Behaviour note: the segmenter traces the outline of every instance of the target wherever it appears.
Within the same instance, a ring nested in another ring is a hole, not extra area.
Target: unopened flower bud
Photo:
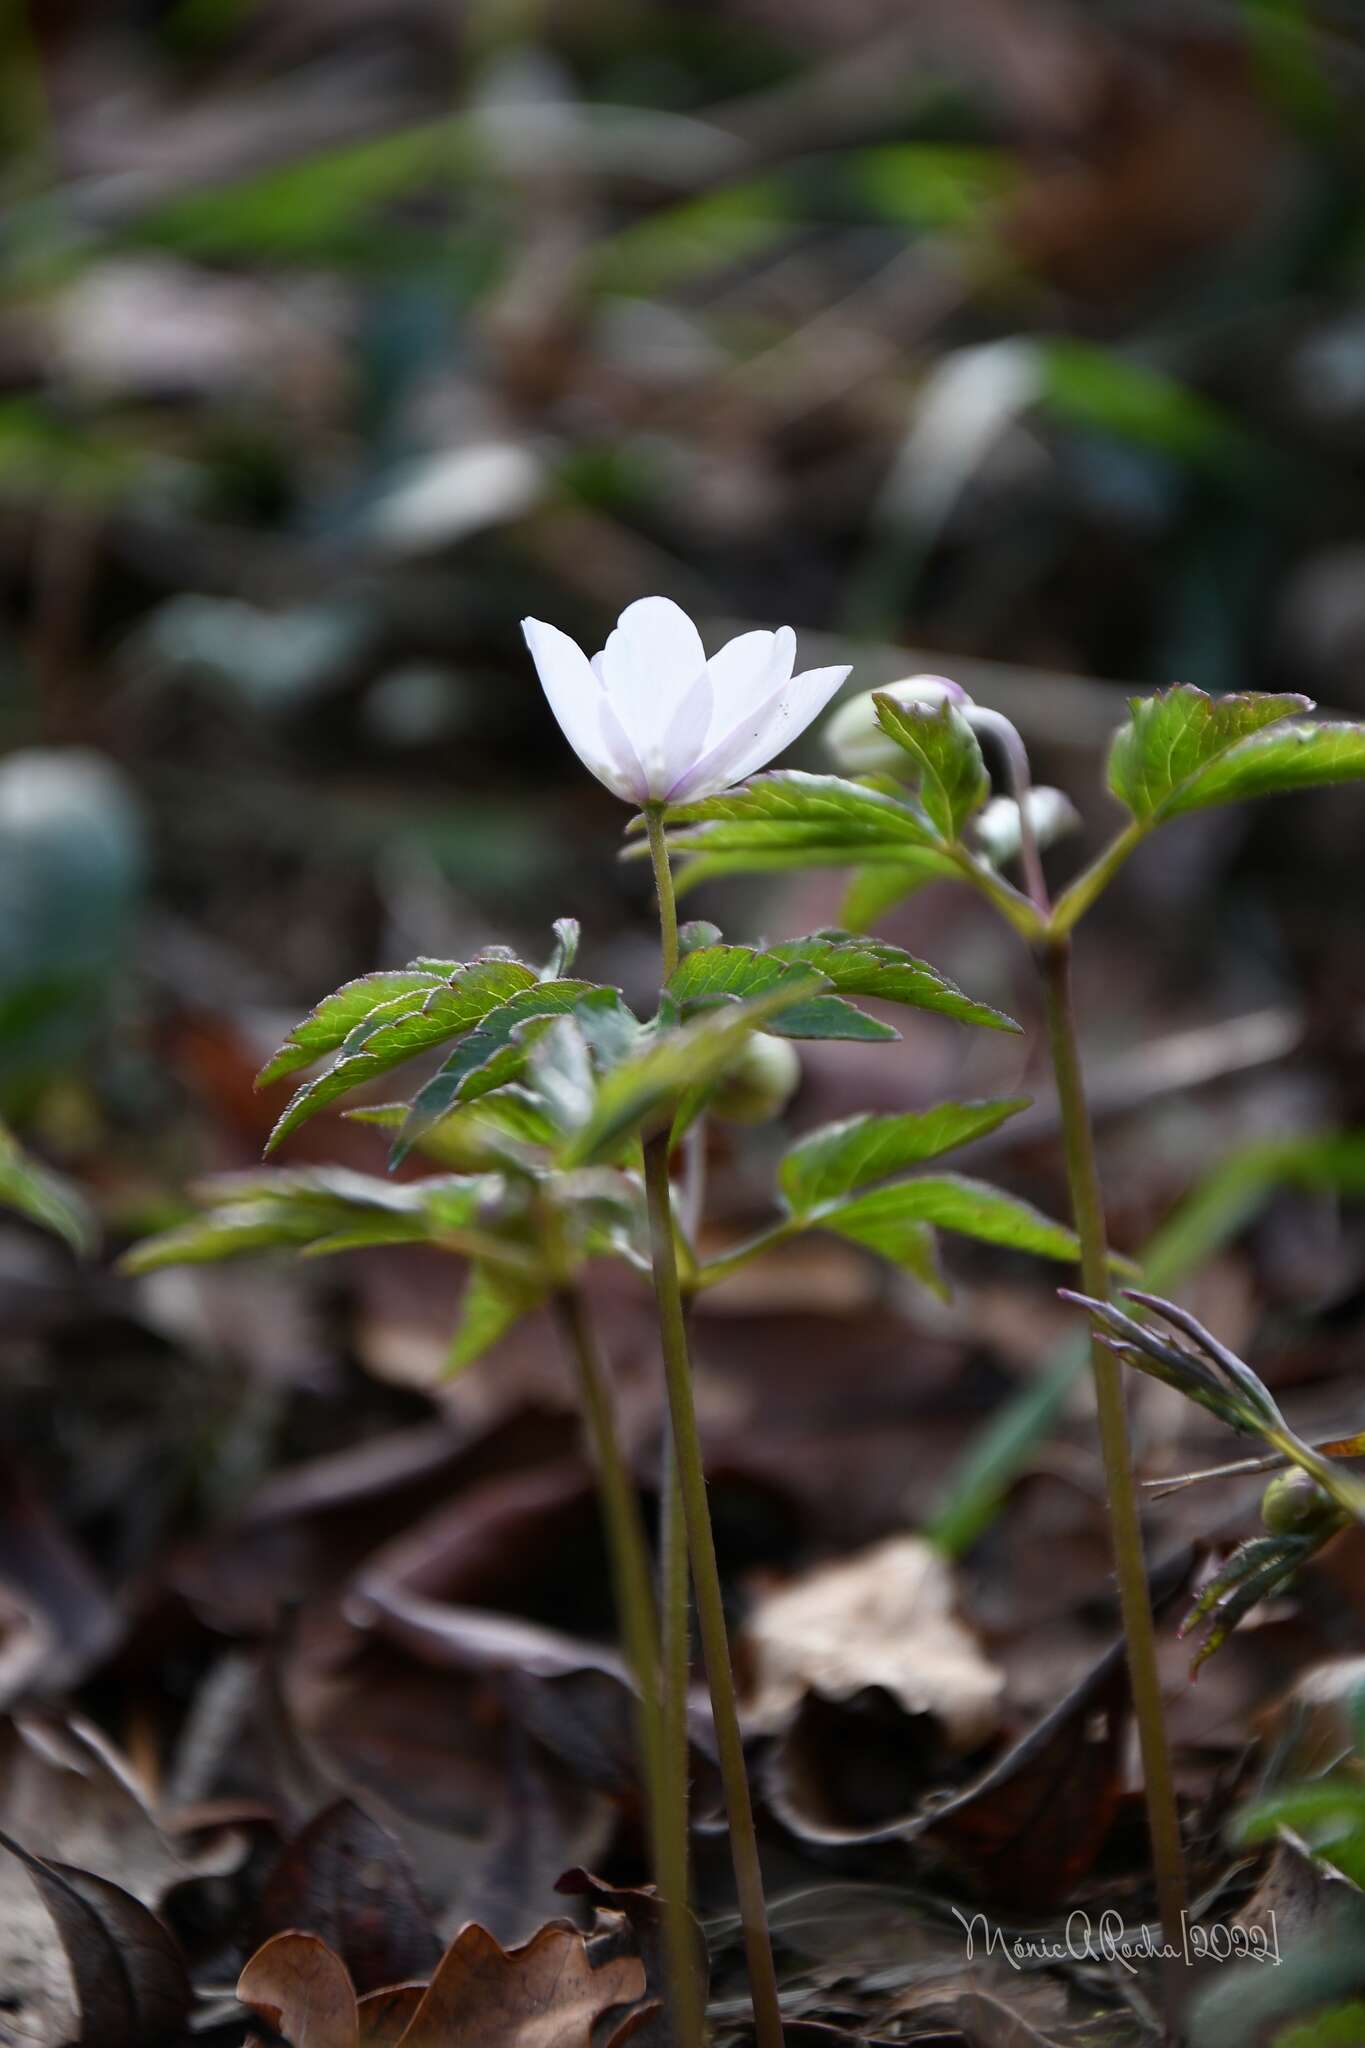
[[[933,706],[949,701],[963,705],[971,701],[960,685],[941,675],[919,674],[890,683],[883,690],[862,692],[838,708],[822,734],[828,750],[840,768],[855,775],[894,771],[905,768],[905,751],[880,728],[875,697],[880,694],[890,696],[903,706],[918,704]]]
[[[1310,1473],[1296,1467],[1276,1477],[1265,1490],[1261,1506],[1261,1515],[1264,1526],[1271,1534],[1282,1535],[1306,1534],[1321,1522],[1325,1514],[1334,1514],[1336,1510],[1324,1490]]]
[[[1002,866],[1017,856],[1020,846],[1019,806],[1012,797],[1000,796],[990,800],[972,821],[972,832],[979,849],[994,866]],[[1044,850],[1080,825],[1080,814],[1063,791],[1038,784],[1027,791],[1028,814],[1037,846]]]
[[[721,1120],[739,1124],[759,1124],[779,1117],[793,1096],[802,1076],[797,1048],[787,1039],[758,1032],[750,1037],[737,1064],[728,1073],[709,1102],[710,1111]]]

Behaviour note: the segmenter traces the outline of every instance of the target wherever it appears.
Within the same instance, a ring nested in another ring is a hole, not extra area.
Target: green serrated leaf
[[[986,1242],[1071,1263],[1080,1255],[1075,1233],[1020,1199],[964,1176],[948,1175],[919,1178],[872,1191],[814,1212],[809,1221],[865,1245],[885,1257],[901,1261],[903,1239],[926,1223]]]
[[[65,1179],[28,1156],[9,1130],[0,1124],[0,1205],[19,1213],[61,1238],[82,1258],[93,1253],[99,1235],[94,1215],[81,1194]]]
[[[763,950],[736,945],[719,944],[699,947],[684,957],[668,982],[668,991],[686,1013],[721,1002],[780,992],[783,987],[812,986],[811,966],[792,962],[778,949]],[[882,1043],[900,1036],[893,1028],[865,1015],[838,995],[820,993],[794,1004],[773,1018],[769,1028],[774,1035],[799,1039],[835,1039]]]
[[[222,1176],[202,1185],[201,1196],[209,1205],[205,1214],[131,1248],[120,1261],[125,1271],[140,1273],[175,1264],[213,1262],[271,1250],[303,1251],[338,1235],[366,1243],[420,1240],[426,1233],[417,1190],[345,1169],[317,1169]]]
[[[1297,721],[1278,725],[1247,740],[1202,771],[1172,806],[1167,815],[1230,802],[1365,779],[1365,724],[1344,722],[1303,723]]]
[[[445,1362],[445,1377],[454,1377],[482,1356],[523,1317],[541,1305],[548,1293],[542,1281],[483,1262],[473,1263],[461,1299],[459,1314]]]
[[[519,1077],[525,1063],[537,1022],[573,1012],[582,999],[595,993],[594,984],[569,980],[535,983],[517,990],[508,1000],[487,1011],[476,1029],[469,1033],[431,1079],[419,1091],[392,1151],[392,1164],[399,1164],[423,1133],[461,1102],[485,1095]]]
[[[732,998],[751,998],[788,986],[808,986],[811,978],[809,972],[789,964],[774,953],[740,945],[712,944],[695,948],[684,955],[668,981],[668,991],[686,1011],[694,1007]]]
[[[669,846],[679,857],[674,889],[679,897],[706,883],[736,876],[796,872],[822,867],[844,867],[857,857],[843,847],[815,848],[804,846],[774,851],[743,851],[727,853],[691,853],[673,837]],[[896,880],[891,903],[932,880],[961,878],[960,871],[947,856],[927,850],[906,849],[900,853],[874,851],[859,875],[883,874]],[[868,923],[879,913],[850,913],[846,903],[842,915],[849,925]]]
[[[922,809],[912,801],[836,776],[786,770],[759,775],[737,789],[667,810],[671,846],[680,851],[708,854],[803,854],[809,863],[904,859],[908,849],[939,850],[938,835]]]
[[[948,1015],[960,1021],[1007,1031],[1018,1031],[1020,1027],[1001,1012],[968,998],[956,985],[925,962],[887,942],[833,928],[768,948],[768,957],[799,964],[820,975],[841,995],[870,997]]]
[[[450,981],[431,987],[417,1008],[400,1008],[393,1014],[383,1014],[375,1029],[367,1019],[354,1028],[333,1066],[295,1092],[272,1131],[265,1148],[269,1155],[285,1137],[336,1099],[418,1055],[467,1032],[515,995],[538,986],[534,971],[514,960],[484,959],[469,963]],[[390,1000],[401,1005],[408,999],[402,994]]]
[[[878,693],[874,696],[880,728],[908,754],[918,775],[920,804],[941,838],[949,843],[958,841],[968,820],[989,796],[990,784],[977,738],[958,708],[948,700],[936,705],[916,702],[902,704],[891,694]]]
[[[828,1226],[839,1234],[864,1245],[911,1275],[939,1300],[950,1299],[950,1290],[941,1268],[937,1235],[931,1224],[904,1217],[894,1229],[880,1228],[872,1235],[860,1235],[857,1228],[842,1232],[833,1222]]]
[[[773,1013],[790,1005],[797,990],[785,987],[750,1001],[728,1003],[680,1026],[654,1035],[644,1049],[617,1066],[600,1082],[592,1115],[566,1152],[565,1165],[582,1165],[609,1158],[626,1136],[637,1131],[646,1134],[666,1123],[683,1097],[719,1078],[738,1057],[753,1030],[768,1028]],[[813,993],[821,986],[813,976],[806,986]]]
[[[793,1213],[799,1215],[986,1134],[1029,1105],[1026,1098],[966,1103],[944,1102],[924,1111],[899,1114],[862,1114],[815,1130],[790,1147],[778,1172],[781,1189]]]
[[[774,1036],[802,1040],[834,1040],[871,1043],[895,1042],[901,1034],[892,1026],[861,1011],[842,997],[834,994],[820,994],[793,1005],[771,1021],[767,1029]]]
[[[502,1201],[506,1186],[500,1175],[445,1176],[404,1184],[339,1168],[312,1168],[215,1177],[196,1191],[208,1206],[204,1214],[132,1248],[121,1262],[125,1271],[140,1273],[175,1264],[213,1262],[273,1250],[321,1254],[385,1243],[430,1241],[450,1250],[475,1251],[489,1242],[482,1219]],[[506,1261],[524,1261],[524,1252],[508,1242]]]
[[[1180,684],[1150,697],[1130,700],[1130,721],[1115,735],[1108,761],[1108,787],[1140,823],[1151,824],[1206,802],[1226,801],[1236,790],[1201,797],[1199,785],[1224,789],[1227,761],[1259,733],[1313,707],[1309,699],[1296,695],[1237,694],[1214,699],[1193,685]]]
[[[347,983],[320,1002],[310,1014],[300,1022],[255,1079],[258,1089],[314,1062],[328,1052],[337,1050],[363,1021],[381,1005],[406,995],[420,999],[446,979],[423,962],[404,969],[371,973]]]
[[[524,1164],[529,1155],[556,1142],[558,1135],[555,1125],[529,1091],[515,1083],[458,1108],[423,1133],[415,1148],[439,1165],[458,1171],[475,1171],[505,1162]],[[401,1128],[410,1111],[406,1102],[355,1107],[342,1112],[347,1120],[392,1132]]]

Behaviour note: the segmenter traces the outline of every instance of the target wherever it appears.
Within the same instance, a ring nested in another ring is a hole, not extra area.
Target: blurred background
[[[802,665],[852,659],[851,691],[921,668],[948,673],[1019,722],[1040,780],[1066,788],[1085,823],[1049,862],[1063,876],[1115,828],[1102,760],[1128,691],[1166,684],[1304,691],[1328,709],[1365,717],[1365,28],[1350,0],[465,0],[31,0],[4,12],[0,103],[0,1114],[96,1205],[107,1251],[177,1216],[195,1174],[253,1163],[280,1103],[250,1079],[291,1021],[349,974],[502,940],[541,956],[554,915],[585,919],[584,971],[647,998],[656,954],[645,873],[617,858],[625,811],[581,771],[544,706],[517,625],[532,612],[597,647],[625,602],[659,590],[691,610],[709,647],[750,624],[793,623]],[[563,1450],[568,1388],[535,1319],[458,1386],[437,1386],[457,1280],[435,1256],[382,1251],[306,1271],[228,1268],[129,1284],[15,1223],[0,1230],[7,1455],[57,1578],[9,1560],[19,1691],[73,1682],[147,1761],[191,1716],[205,1675],[457,1483],[530,1470]],[[1205,1174],[1252,1142],[1350,1130],[1365,1117],[1365,806],[1350,791],[1185,820],[1138,858],[1082,933],[1078,978],[1117,1239],[1137,1251]],[[844,1245],[715,1298],[697,1340],[724,1542],[735,1583],[923,1520],[987,1419],[1039,1384],[1066,1330],[1047,1274],[995,1255],[958,1253],[952,1310],[894,1291]],[[1029,963],[964,898],[929,889],[882,928],[1024,1022],[1028,1038],[988,1043],[912,1013],[899,1046],[811,1048],[794,1121],[1020,1087],[1039,1103],[989,1169],[1056,1212],[1064,1202]],[[1307,1177],[1242,1200],[1191,1296],[1313,1426],[1358,1428],[1365,1238],[1341,1187]],[[1104,1640],[1104,1537],[1083,1403],[1075,1401],[965,1561],[967,1598],[1026,1716]],[[1289,1658],[1359,1638],[1365,1591],[1359,1546],[1295,1610],[1232,1649],[1180,1708],[1182,1740],[1225,1757]],[[787,936],[838,916],[838,875],[717,883],[688,901],[735,937]],[[270,1494],[280,1473],[422,1428],[442,1415],[424,1494],[342,1479]],[[413,1721],[385,1705],[312,1708],[358,1772],[412,1781]],[[528,1537],[509,1576],[470,1595],[605,1631],[604,1595],[566,1562],[547,1588]],[[649,1442],[653,1364],[646,1308],[625,1278],[603,1279],[603,1317],[641,1444]],[[714,1139],[717,1230],[763,1214],[775,1142]],[[289,1155],[381,1169],[374,1135],[323,1117]],[[1245,1518],[1256,1491],[1167,1503],[1163,1539]],[[1189,1461],[1188,1413],[1155,1395],[1141,1411],[1145,1456]],[[845,1366],[831,1428],[830,1346]]]

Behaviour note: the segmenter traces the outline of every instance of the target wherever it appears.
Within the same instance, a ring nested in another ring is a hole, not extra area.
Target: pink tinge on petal
[[[605,692],[599,692],[597,700],[600,740],[609,765],[600,778],[623,799],[642,805],[649,800],[651,793],[648,778],[630,738]]]
[[[722,791],[762,768],[799,736],[831,700],[851,671],[848,665],[807,671],[778,686],[763,704],[687,770],[668,793],[669,802],[681,802]]]
[[[714,694],[709,674],[704,668],[676,708],[663,737],[657,760],[648,758],[652,796],[662,797],[677,779],[704,750],[714,716]]]

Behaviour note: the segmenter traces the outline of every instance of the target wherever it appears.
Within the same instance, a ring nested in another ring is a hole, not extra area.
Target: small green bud
[[[1292,1535],[1309,1533],[1328,1515],[1336,1516],[1339,1511],[1321,1486],[1308,1472],[1296,1467],[1277,1476],[1267,1487],[1262,1499],[1261,1516],[1266,1529],[1274,1535]]]
[[[879,694],[888,695],[904,706],[918,703],[935,706],[949,700],[962,705],[970,701],[960,686],[945,677],[925,674],[908,677],[887,685],[884,690],[863,692],[839,707],[824,729],[823,737],[828,751],[841,769],[854,774],[903,771],[906,765],[905,751],[880,728],[874,697]]]
[[[710,1111],[721,1120],[738,1124],[759,1124],[778,1117],[794,1095],[802,1074],[797,1048],[788,1040],[761,1032],[751,1035],[737,1064],[729,1071],[709,1103]]]

